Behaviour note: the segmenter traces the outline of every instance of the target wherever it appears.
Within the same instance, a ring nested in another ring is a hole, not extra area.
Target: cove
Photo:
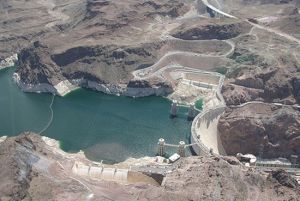
[[[178,118],[169,119],[170,101],[161,97],[150,97],[136,98],[108,95],[101,93],[84,89],[80,89],[71,93],[64,97],[55,96],[52,107],[53,111],[53,119],[49,128],[41,134],[60,141],[62,149],[68,152],[76,152],[82,149],[89,159],[98,161],[102,160],[107,163],[114,163],[123,161],[130,157],[156,156],[157,148],[157,142],[160,137],[164,138],[167,143],[177,144],[181,140],[189,142],[191,122],[186,121],[187,113],[185,110],[180,110]],[[24,131],[33,131],[38,133],[48,124],[50,117],[50,111],[49,106],[53,96],[49,94],[23,93],[12,81],[12,74],[16,68],[9,68],[0,71],[0,135],[6,135],[10,136],[17,135]],[[167,148],[167,153],[172,154],[177,151],[175,149]]]

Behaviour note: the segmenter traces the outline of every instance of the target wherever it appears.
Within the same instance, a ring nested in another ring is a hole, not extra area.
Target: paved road
[[[235,19],[239,19],[238,18],[234,16],[224,12],[215,7],[208,2],[208,0],[202,0],[203,4],[205,4],[205,6],[206,6],[217,13],[218,13],[224,16]]]
[[[267,27],[251,22],[248,20],[246,20],[248,23],[257,28],[262,29],[268,32],[270,32],[285,38],[292,41],[297,43],[300,44],[300,40],[286,33],[282,32],[278,30],[273,29],[269,27]]]
[[[173,64],[172,63],[173,61],[169,57],[174,55],[181,56],[192,56],[198,58],[199,58],[199,63],[201,63],[201,58],[205,57],[214,58],[223,58],[228,56],[233,53],[235,48],[235,44],[232,41],[226,40],[223,41],[229,44],[231,48],[225,53],[221,55],[202,54],[193,52],[183,51],[170,51],[163,55],[156,63],[149,67],[141,70],[139,70],[132,72],[133,76],[137,79],[145,79],[151,77],[155,75],[157,76],[161,75],[163,71],[171,67],[169,66],[164,66],[164,64],[165,60],[170,59],[169,63]],[[143,73],[147,72],[147,75],[143,76],[138,75],[140,72],[144,72]],[[175,63],[171,66],[174,66],[174,70],[176,67]],[[176,40],[178,39],[173,39]]]
[[[273,28],[263,26],[249,21],[250,20],[244,20],[253,26],[257,28],[262,29],[268,32],[270,32],[285,38],[292,41],[296,42],[296,43],[300,44],[300,40],[294,37],[293,36],[286,33],[282,32],[278,30],[272,29]],[[208,2],[208,0],[202,0],[203,3],[208,7],[214,11],[224,16],[231,18],[238,19],[238,18],[234,16],[224,12],[215,7]]]
[[[270,103],[269,102],[255,101],[248,101],[250,102],[246,102],[239,105],[233,105],[229,107],[243,107],[249,104],[273,104],[273,105],[285,107],[292,107],[300,109],[300,106],[298,105],[291,105],[279,103],[270,102]]]

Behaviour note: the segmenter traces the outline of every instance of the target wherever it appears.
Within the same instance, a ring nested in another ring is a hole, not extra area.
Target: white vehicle
[[[179,159],[180,157],[180,155],[176,153],[174,154],[173,155],[169,157],[169,161],[172,163],[173,163]]]

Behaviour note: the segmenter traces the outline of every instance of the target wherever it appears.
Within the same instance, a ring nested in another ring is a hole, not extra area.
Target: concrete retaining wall
[[[192,147],[194,151],[197,155],[208,155],[210,151],[210,149],[213,149],[213,153],[218,154],[222,154],[224,156],[225,152],[220,143],[219,137],[218,135],[217,126],[218,120],[220,116],[224,112],[226,107],[224,106],[220,106],[218,107],[201,112],[195,119],[192,124],[191,136],[191,140],[192,144],[194,144]]]
[[[75,162],[75,163],[72,169],[72,172],[77,175],[84,177],[88,177],[92,179],[106,180],[110,181],[114,181],[126,183],[128,178],[128,174],[129,170],[127,169],[107,168],[102,167],[88,166],[83,164],[79,162]]]

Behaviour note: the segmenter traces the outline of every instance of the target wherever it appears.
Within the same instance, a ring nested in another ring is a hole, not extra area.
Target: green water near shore
[[[189,143],[190,129],[191,123],[186,120],[187,111],[181,110],[178,118],[170,119],[169,117],[170,101],[161,97],[155,97],[135,98],[114,96],[83,89],[79,89],[64,97],[55,97],[53,104],[53,120],[48,129],[42,134],[49,137],[60,141],[62,149],[69,152],[76,152],[82,149],[88,158],[99,161],[102,160],[109,163],[119,162],[124,160],[129,157],[154,156],[157,150],[157,141],[161,136],[169,143],[177,144],[181,139]],[[24,93],[14,84],[11,78],[15,68],[5,69],[0,71],[0,135],[17,135],[21,132],[26,131],[40,132],[50,120],[50,113],[49,106],[51,102],[52,95],[48,94]],[[177,150],[166,148],[170,155]]]

